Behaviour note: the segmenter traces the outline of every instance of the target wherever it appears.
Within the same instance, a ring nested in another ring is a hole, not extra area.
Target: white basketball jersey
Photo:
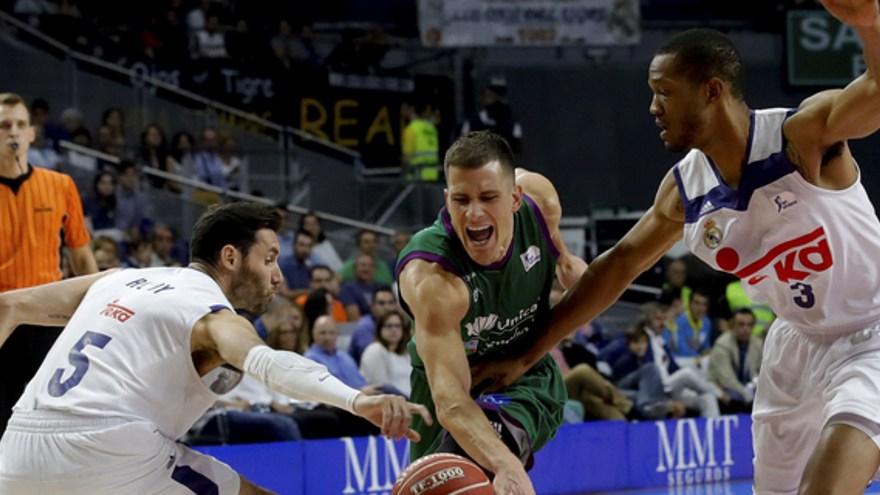
[[[176,440],[222,395],[238,383],[242,374],[230,367],[220,367],[200,379],[191,356],[191,335],[194,324],[210,312],[232,306],[215,281],[203,272],[189,268],[154,268],[135,270],[127,270],[102,278],[92,286],[15,407],[14,411],[57,410],[84,415],[138,418],[152,422],[163,435]]]
[[[693,253],[714,268],[737,275],[752,301],[768,303],[777,315],[806,333],[821,334],[845,333],[880,320],[880,224],[859,178],[848,189],[836,191],[823,189],[808,183],[786,156],[783,123],[795,111],[788,108],[752,111],[747,160],[738,189],[734,190],[724,184],[711,158],[695,149],[673,168],[685,209],[684,243]]]

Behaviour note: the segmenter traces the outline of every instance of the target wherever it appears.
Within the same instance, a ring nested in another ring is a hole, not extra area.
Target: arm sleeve
[[[256,346],[249,351],[244,363],[244,372],[264,384],[271,390],[298,400],[321,402],[354,413],[353,407],[355,399],[361,392],[349,387],[330,374],[326,367],[313,361],[291,352],[273,350],[267,346]]]
[[[68,248],[75,249],[87,245],[90,241],[90,236],[85,226],[82,202],[75,184],[69,176],[65,176],[63,184],[67,215],[64,218],[63,223],[65,234],[65,243]]]

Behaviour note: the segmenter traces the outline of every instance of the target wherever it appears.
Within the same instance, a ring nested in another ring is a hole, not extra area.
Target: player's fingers
[[[382,402],[382,417],[381,434],[389,439],[393,427],[393,423],[394,419],[393,416],[394,410],[392,401],[386,397]]]
[[[419,414],[423,418],[425,422],[428,426],[432,426],[434,421],[432,416],[426,407],[420,404],[408,403],[409,413],[412,414]]]
[[[411,429],[408,429],[406,434],[406,438],[414,442],[418,442],[422,439],[421,438],[420,434],[415,431]]]
[[[407,431],[412,420],[412,416],[409,412],[408,403],[403,397],[397,397],[396,406],[398,417],[397,427],[395,433],[395,439],[399,440],[405,437]]]

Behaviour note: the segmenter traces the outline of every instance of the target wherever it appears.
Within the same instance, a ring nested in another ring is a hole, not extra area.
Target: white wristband
[[[267,386],[271,390],[298,400],[322,402],[354,413],[354,401],[361,392],[346,385],[330,373],[325,366],[292,352],[274,350],[267,346],[256,346],[249,351],[244,363],[244,371]]]

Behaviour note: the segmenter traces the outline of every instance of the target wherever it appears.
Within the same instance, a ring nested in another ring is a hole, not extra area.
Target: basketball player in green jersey
[[[551,314],[549,295],[555,275],[568,287],[586,268],[586,263],[568,253],[558,229],[561,212],[557,191],[545,177],[514,168],[514,157],[505,139],[488,132],[473,132],[460,137],[446,154],[444,166],[447,179],[446,205],[433,225],[417,233],[401,253],[397,269],[402,305],[414,319],[415,335],[409,346],[412,362],[412,401],[426,405],[440,422],[432,427],[416,420],[412,427],[422,435],[422,441],[411,446],[413,459],[435,452],[451,452],[468,456],[494,475],[494,487],[498,494],[534,494],[534,490],[526,473],[533,461],[532,454],[552,439],[563,420],[563,409],[567,396],[561,373],[550,355],[545,356],[516,382],[494,394],[479,396],[471,377],[470,366],[523,351],[546,326]]]

